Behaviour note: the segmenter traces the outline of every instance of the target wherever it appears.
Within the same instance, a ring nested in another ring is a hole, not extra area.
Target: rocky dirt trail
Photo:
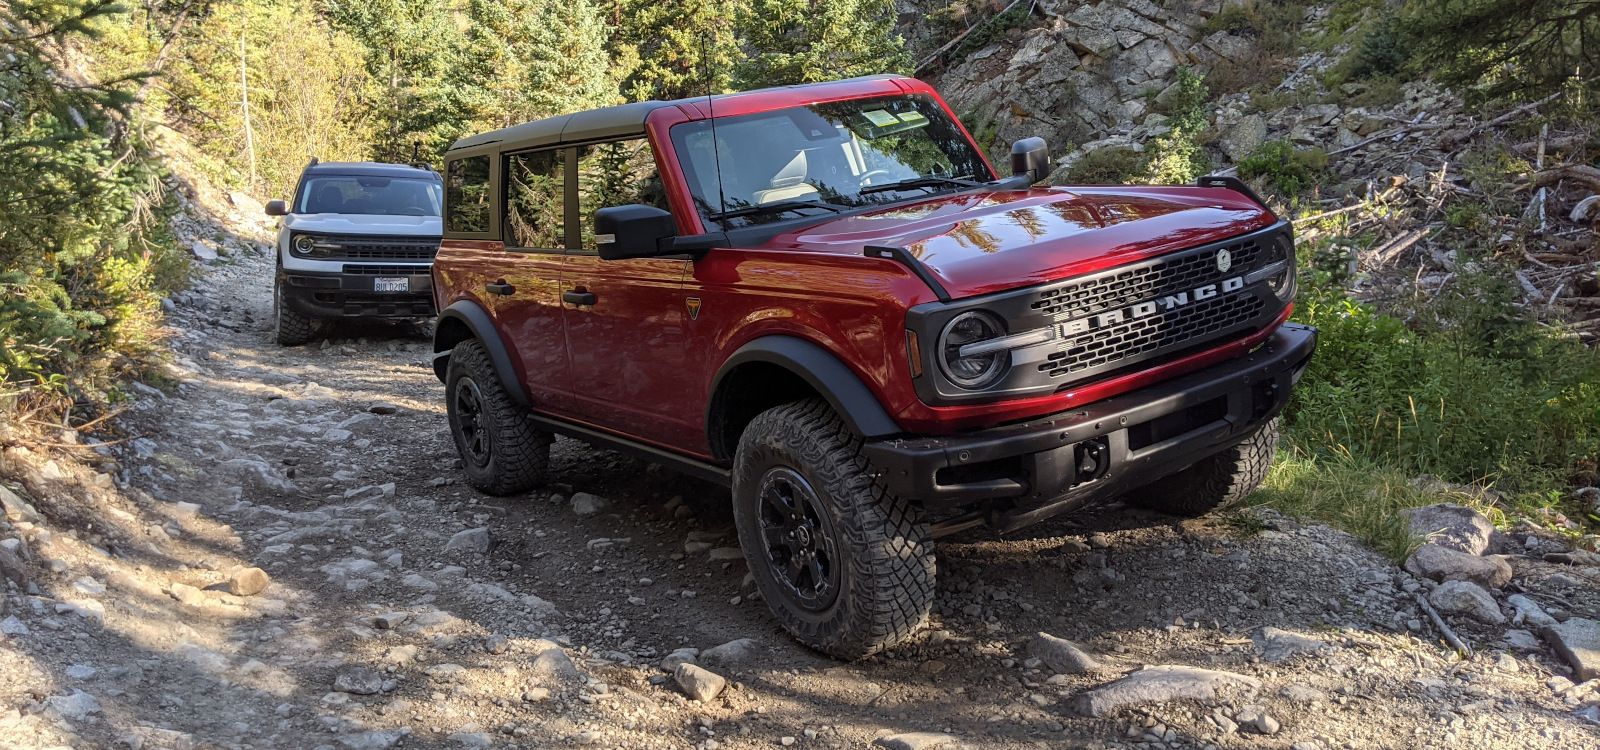
[[[551,487],[509,501],[482,497],[459,483],[425,329],[406,325],[337,330],[324,344],[284,350],[269,340],[271,256],[249,248],[213,263],[173,310],[171,383],[135,386],[137,401],[100,437],[57,430],[49,439],[87,451],[9,440],[0,471],[21,481],[6,493],[0,545],[9,581],[0,611],[0,746],[11,748],[557,748],[958,747],[981,748],[1595,748],[1600,741],[1596,653],[1583,651],[1582,623],[1600,616],[1596,568],[1543,562],[1545,538],[1460,525],[1468,543],[1510,555],[1444,561],[1480,571],[1498,595],[1408,573],[1338,532],[1261,512],[1187,522],[1112,506],[1000,540],[975,535],[941,542],[936,618],[912,644],[858,664],[838,663],[794,645],[751,593],[729,524],[727,492],[564,439],[555,446]],[[1418,599],[1426,595],[1477,653],[1465,660],[1442,640]],[[1546,625],[1573,626],[1567,639],[1540,635]]]

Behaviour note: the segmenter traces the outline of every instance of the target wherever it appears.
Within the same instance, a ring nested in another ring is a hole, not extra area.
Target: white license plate
[[[409,291],[409,279],[406,277],[382,277],[374,279],[374,292],[405,292]]]

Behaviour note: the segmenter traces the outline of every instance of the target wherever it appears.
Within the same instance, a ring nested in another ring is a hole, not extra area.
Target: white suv
[[[283,217],[278,239],[274,297],[275,336],[281,345],[299,345],[315,340],[327,320],[376,317],[414,318],[434,315],[430,270],[442,233],[441,213],[442,185],[440,176],[430,168],[396,164],[321,162],[313,160],[301,175],[291,204],[277,199],[266,204],[266,214]]]

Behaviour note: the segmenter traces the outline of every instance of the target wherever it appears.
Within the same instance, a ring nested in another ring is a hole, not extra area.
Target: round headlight
[[[1005,350],[962,356],[961,350],[964,346],[1000,337],[1006,333],[1003,324],[994,314],[982,311],[968,311],[957,316],[946,325],[940,336],[938,348],[940,366],[946,376],[958,386],[968,389],[979,389],[992,384],[1003,375],[1009,364],[1010,352]]]
[[[306,255],[314,254],[316,251],[316,240],[312,236],[306,235],[297,235],[294,240],[294,246],[297,252]]]

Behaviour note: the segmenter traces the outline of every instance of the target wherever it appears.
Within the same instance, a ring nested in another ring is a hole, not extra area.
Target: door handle
[[[503,280],[485,285],[485,290],[492,294],[507,296],[511,295],[515,293],[515,287]]]
[[[574,290],[563,293],[562,298],[564,302],[573,304],[577,306],[594,306],[597,302],[597,297],[594,293],[585,291]]]

